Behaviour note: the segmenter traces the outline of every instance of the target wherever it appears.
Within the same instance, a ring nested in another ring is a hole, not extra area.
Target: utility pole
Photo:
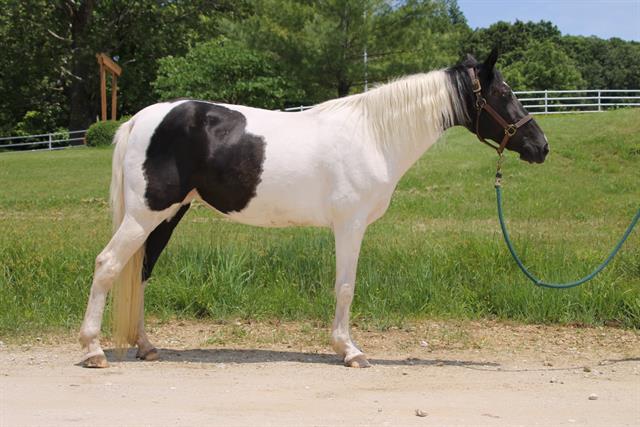
[[[364,76],[364,92],[367,92],[368,88],[368,71],[367,67],[368,65],[367,42],[368,33],[367,28],[368,30],[367,15],[367,7],[365,3],[363,14],[364,22],[364,50],[363,54]]]

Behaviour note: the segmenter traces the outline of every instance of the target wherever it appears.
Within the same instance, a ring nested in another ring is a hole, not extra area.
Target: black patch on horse
[[[173,204],[182,202],[190,191],[196,189],[203,200],[219,211],[225,213],[243,210],[256,194],[256,187],[260,183],[265,153],[265,143],[263,138],[246,132],[246,118],[239,112],[214,104],[198,101],[187,101],[173,108],[164,118],[152,135],[143,167],[147,184],[145,198],[150,209],[158,211],[166,209]]]

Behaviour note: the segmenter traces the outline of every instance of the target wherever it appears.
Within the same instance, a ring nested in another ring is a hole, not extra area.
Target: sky
[[[542,20],[550,21],[556,25],[563,34],[590,36],[594,35],[605,39],[616,37],[626,40],[640,41],[640,0],[458,0],[459,6],[463,12],[471,28],[486,27],[500,20],[510,22],[517,20],[536,22]]]

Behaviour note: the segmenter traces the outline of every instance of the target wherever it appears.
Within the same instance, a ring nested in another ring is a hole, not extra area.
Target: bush
[[[87,146],[97,147],[98,146],[108,146],[110,145],[119,126],[130,118],[128,117],[124,117],[117,121],[111,120],[97,122],[91,125],[87,131],[85,138]]]

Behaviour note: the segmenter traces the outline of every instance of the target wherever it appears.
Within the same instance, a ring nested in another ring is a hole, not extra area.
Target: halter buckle
[[[509,124],[504,130],[505,134],[511,137],[516,134],[517,130],[517,127],[513,124]]]
[[[485,98],[483,97],[478,97],[476,101],[476,107],[478,110],[482,110],[486,104],[487,102]]]
[[[472,88],[473,92],[477,93],[481,92],[481,85],[479,80],[480,79],[474,78],[472,80]]]

